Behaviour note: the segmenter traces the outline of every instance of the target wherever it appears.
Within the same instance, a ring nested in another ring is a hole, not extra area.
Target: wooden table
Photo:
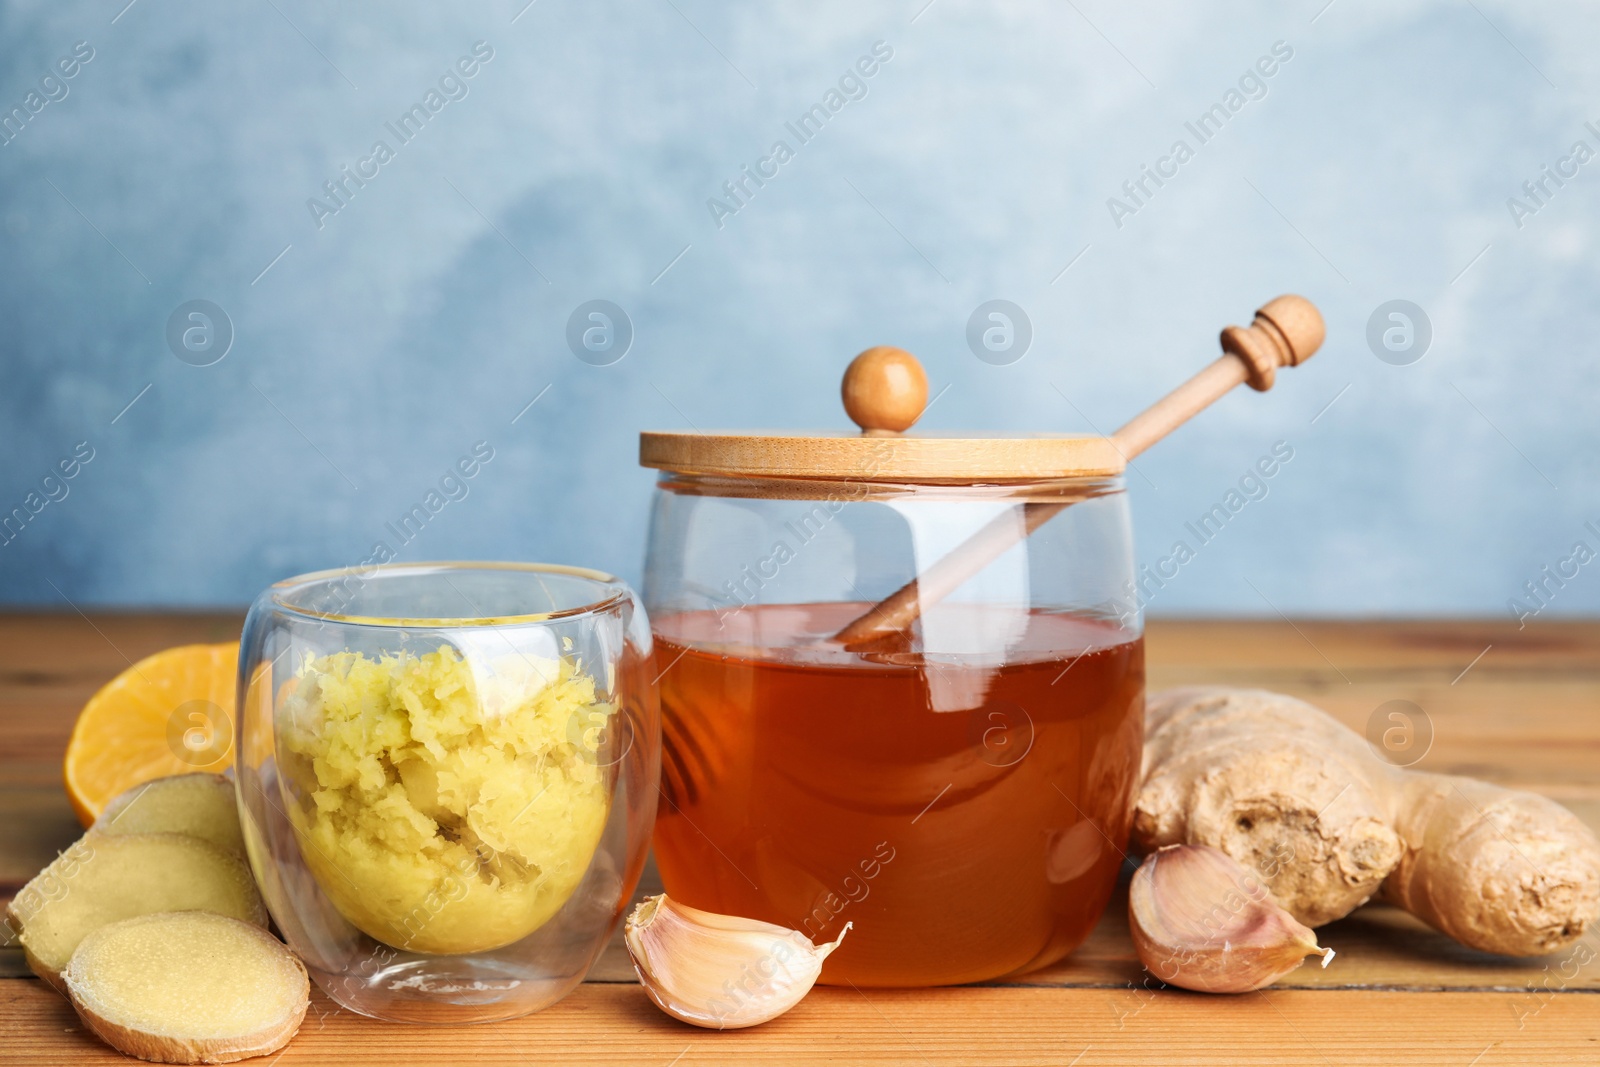
[[[772,1063],[1043,1064],[1454,1064],[1600,1064],[1600,938],[1593,930],[1576,948],[1549,958],[1514,961],[1468,951],[1392,908],[1371,905],[1319,933],[1339,954],[1328,970],[1305,966],[1269,991],[1221,998],[1153,987],[1133,958],[1122,899],[1116,900],[1090,941],[1067,962],[1013,982],[938,990],[884,991],[820,988],[787,1017],[751,1030],[715,1034],[678,1024],[650,1007],[615,943],[580,990],[547,1011],[517,1021],[471,1028],[417,1028],[373,1022],[336,1009],[318,994],[300,1033],[277,1064],[643,1064]],[[1600,827],[1600,623],[1538,623],[1521,630],[1502,622],[1322,623],[1318,622],[1153,622],[1148,641],[1151,687],[1207,682],[1269,687],[1310,699],[1358,729],[1384,701],[1406,698],[1427,710],[1435,740],[1421,765],[1546,792]],[[59,784],[59,760],[77,710],[94,689],[136,659],[174,644],[232,639],[237,616],[69,616],[0,616],[0,896],[8,896],[80,832]],[[0,1064],[127,1063],[86,1035],[65,1002],[27,974],[15,948],[0,952]]]

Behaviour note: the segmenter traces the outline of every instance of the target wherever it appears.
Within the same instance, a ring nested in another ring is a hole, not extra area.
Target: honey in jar
[[[666,750],[655,846],[662,877],[674,897],[709,910],[756,917],[798,929],[820,944],[852,931],[824,966],[823,980],[860,986],[960,983],[1028,971],[1059,959],[1083,940],[1107,903],[1128,829],[1128,797],[1140,763],[1143,668],[1142,638],[1112,623],[1052,612],[1031,612],[1003,660],[978,654],[855,653],[826,640],[867,604],[754,605],[728,613],[685,612],[656,620],[656,651]],[[982,608],[955,605],[953,622]]]

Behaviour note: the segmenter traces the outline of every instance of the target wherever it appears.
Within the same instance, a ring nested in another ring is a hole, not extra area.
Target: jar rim
[[[366,563],[305,573],[273,583],[261,596],[276,610],[314,620],[357,626],[424,629],[463,628],[548,622],[604,612],[627,600],[631,594],[625,582],[607,572],[572,565],[502,561],[423,561],[403,563]],[[382,616],[321,610],[287,599],[294,593],[320,586],[333,586],[355,580],[357,590],[372,580],[393,580],[451,572],[464,573],[477,571],[554,575],[593,583],[603,595],[584,603],[548,611],[506,614],[478,613],[459,616]]]

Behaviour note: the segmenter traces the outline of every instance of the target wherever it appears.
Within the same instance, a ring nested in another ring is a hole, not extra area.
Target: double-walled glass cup
[[[645,862],[657,795],[660,721],[649,669],[652,641],[646,616],[630,588],[606,574],[572,568],[502,562],[373,566],[312,574],[277,583],[256,599],[245,626],[240,659],[237,775],[242,821],[252,867],[277,926],[326,994],[353,1011],[389,1020],[455,1023],[509,1018],[548,1006],[579,983],[611,935]]]
[[[1113,893],[1129,828],[1143,733],[1144,660],[1130,521],[1120,476],[1024,478],[978,484],[918,484],[846,469],[839,477],[720,476],[666,469],[654,501],[645,592],[655,631],[664,738],[661,811],[654,848],[666,891],[689,906],[758,918],[800,930],[819,944],[852,930],[823,966],[823,983],[912,986],[973,982],[1036,970],[1065,956],[1086,938]],[[912,581],[920,612],[865,642],[841,639],[840,632]],[[940,567],[978,542],[996,549],[948,591],[928,591]],[[759,438],[738,455],[794,468],[805,458],[785,438]],[[687,438],[682,462],[706,464],[711,446]],[[820,437],[816,449],[853,444]]]

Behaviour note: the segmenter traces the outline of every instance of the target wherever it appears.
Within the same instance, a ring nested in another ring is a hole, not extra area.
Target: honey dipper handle
[[[1137,456],[1240,383],[1247,383],[1260,392],[1272,388],[1278,366],[1295,366],[1310,358],[1322,343],[1325,331],[1323,321],[1315,306],[1303,297],[1283,294],[1258,309],[1251,327],[1229,326],[1222,331],[1220,341],[1225,354],[1115,432],[1110,440],[1127,460]]]
[[[1278,366],[1296,366],[1312,356],[1325,338],[1323,318],[1311,302],[1297,295],[1282,295],[1258,309],[1251,327],[1228,326],[1221,333],[1222,356],[1112,434],[1111,441],[1127,460],[1137,456],[1240,383],[1247,383],[1260,392],[1271,388]],[[1080,498],[1057,502],[1024,504],[1020,518],[1014,510],[1002,513],[929,567],[921,575],[863,613],[833,637],[849,648],[907,628],[926,607],[938,602],[1018,542]]]

